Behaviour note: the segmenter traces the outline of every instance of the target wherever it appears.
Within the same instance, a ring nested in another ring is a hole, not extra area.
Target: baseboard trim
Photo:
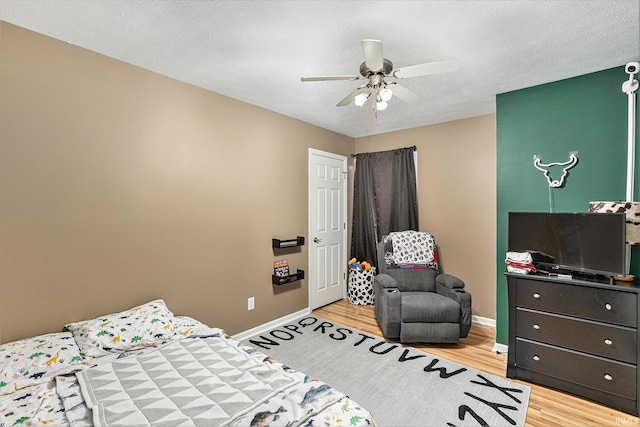
[[[507,354],[508,352],[508,345],[503,344],[499,343],[496,342],[493,347],[492,350],[493,351],[500,354]]]
[[[472,322],[496,328],[496,323],[495,319],[488,318],[472,315]],[[508,347],[507,345],[495,342],[492,351],[501,354],[508,354]]]
[[[496,323],[495,319],[494,319],[472,315],[472,322],[488,326],[495,328],[496,327]]]
[[[472,322],[496,328],[496,323],[495,319],[493,319],[472,315]],[[501,354],[508,354],[508,347],[507,345],[495,342],[492,351]]]
[[[309,307],[301,310],[282,317],[248,330],[239,333],[232,336],[233,339],[237,341],[242,341],[252,336],[257,335],[261,333],[267,332],[272,329],[285,324],[299,317],[311,314],[311,311]]]

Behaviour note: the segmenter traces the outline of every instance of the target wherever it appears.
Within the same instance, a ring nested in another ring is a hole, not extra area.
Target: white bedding
[[[98,342],[86,336],[101,333],[93,327],[84,331],[84,341],[94,348],[85,353],[81,345],[77,348],[75,340],[69,340],[68,332],[47,335],[0,346],[0,427],[24,425],[75,426],[99,425],[100,416],[87,406],[87,401],[92,406],[101,405],[100,400],[85,399],[92,393],[78,378],[87,378],[87,372],[99,371],[101,366],[117,365],[124,360],[135,360],[151,356],[160,349],[189,341],[203,339],[194,337],[214,337],[221,352],[246,359],[244,365],[278,371],[291,382],[279,392],[272,393],[266,398],[250,402],[225,421],[230,425],[293,425],[370,426],[375,424],[371,414],[365,409],[328,385],[316,381],[274,361],[264,354],[229,338],[223,331],[217,328],[210,328],[196,320],[171,314],[167,319],[173,333],[166,333],[164,341],[154,341],[143,346],[137,345],[139,334],[119,334],[121,339],[125,339],[125,350],[112,350],[106,345],[107,341]],[[203,420],[199,423],[181,425],[213,425]],[[157,330],[150,329],[149,334],[157,335]],[[87,356],[92,351],[103,355]],[[308,407],[307,402],[313,399],[315,404]],[[122,313],[109,318],[112,322]],[[131,317],[126,317],[123,321],[130,323]],[[106,325],[104,316],[100,324]],[[311,407],[315,407],[314,412],[308,412]],[[128,313],[140,313],[134,309]]]

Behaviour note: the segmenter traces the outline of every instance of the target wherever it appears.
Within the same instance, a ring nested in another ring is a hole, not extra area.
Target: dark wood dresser
[[[577,279],[565,279],[543,275],[523,275],[506,273],[508,285],[509,331],[507,377],[528,381],[572,393],[637,416],[639,412],[640,379],[638,369],[640,336],[639,319],[639,298],[640,288],[632,285],[609,284]]]

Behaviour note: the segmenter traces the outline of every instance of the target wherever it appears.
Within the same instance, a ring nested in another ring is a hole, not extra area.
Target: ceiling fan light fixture
[[[355,105],[359,107],[362,107],[365,103],[370,95],[370,92],[363,92],[355,97],[354,100]]]
[[[368,81],[365,85],[358,87],[335,106],[342,107],[354,102],[356,106],[361,107],[366,103],[368,98],[373,94],[373,109],[377,116],[377,111],[386,109],[391,98],[397,98],[409,104],[414,104],[420,101],[420,97],[406,88],[394,82],[386,83],[385,77],[400,79],[431,75],[456,71],[460,68],[458,62],[454,60],[449,60],[412,65],[395,70],[391,61],[383,57],[382,43],[380,40],[364,39],[361,44],[365,60],[360,66],[360,76],[351,76],[345,75],[331,76],[301,77],[302,81],[358,80],[363,79]]]
[[[388,88],[386,86],[378,92],[379,96],[382,101],[387,102],[392,98],[393,94],[392,90]]]

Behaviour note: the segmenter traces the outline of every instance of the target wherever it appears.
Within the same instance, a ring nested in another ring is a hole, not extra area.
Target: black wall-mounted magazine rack
[[[272,240],[272,248],[277,249],[282,249],[293,248],[305,245],[305,236],[297,236],[296,238],[283,240],[274,238]],[[301,280],[305,278],[305,271],[296,268],[296,273],[290,274],[284,276],[272,275],[272,285],[282,285],[293,282]],[[288,271],[288,265],[286,269]]]
[[[272,284],[277,285],[283,285],[292,282],[304,279],[306,273],[302,270],[297,269],[297,273],[289,275],[284,277],[280,277],[276,275],[272,275]]]
[[[274,238],[272,240],[272,248],[287,248],[301,246],[305,245],[305,238],[302,236],[298,236],[294,239],[283,240]]]

